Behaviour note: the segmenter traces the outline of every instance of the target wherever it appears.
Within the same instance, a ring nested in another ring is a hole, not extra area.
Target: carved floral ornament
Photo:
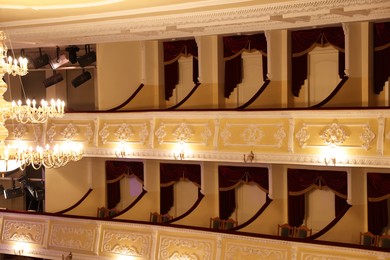
[[[325,127],[322,131],[320,135],[321,139],[323,140],[325,144],[331,147],[342,145],[349,136],[347,135],[346,131],[343,127],[336,123],[333,123],[329,126]]]
[[[234,124],[228,123],[223,129],[220,134],[224,146],[242,145],[245,146],[259,146],[257,147],[267,146],[280,148],[287,136],[283,125],[279,124]],[[271,138],[267,138],[266,133],[266,128],[272,128],[273,136],[273,141],[272,143]],[[240,132],[240,140],[233,140],[232,137],[234,137],[234,132]],[[264,140],[267,142],[271,142],[271,144],[264,144]]]

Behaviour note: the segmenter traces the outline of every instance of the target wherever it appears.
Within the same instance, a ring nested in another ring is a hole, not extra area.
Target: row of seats
[[[385,248],[390,248],[390,236],[388,235],[380,235],[382,236],[375,235],[370,232],[361,232],[360,235],[360,244],[366,246],[371,246]]]
[[[302,238],[306,238],[312,235],[312,229],[309,228],[303,225],[299,227],[295,227],[291,226],[288,224],[284,224],[280,225],[279,223],[278,228],[278,235],[282,237],[289,237]]]
[[[173,216],[172,216],[168,214],[160,214],[156,212],[152,212],[154,213],[150,213],[150,222],[155,223],[163,223],[173,219]]]
[[[233,228],[237,226],[237,221],[231,218],[230,218],[226,220],[221,219],[218,217],[213,217],[215,218],[210,218],[210,228],[213,229],[224,230],[228,230]]]

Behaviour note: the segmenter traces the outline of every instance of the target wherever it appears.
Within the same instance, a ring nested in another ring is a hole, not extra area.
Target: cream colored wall
[[[125,102],[127,98],[131,96],[137,88],[142,83],[141,72],[142,70],[141,43],[137,41],[132,42],[108,43],[97,45],[97,71],[98,75],[97,82],[97,106],[99,110],[104,110],[113,108]]]
[[[83,203],[78,207],[66,213],[66,214],[87,216],[95,217],[97,213],[97,208],[106,205],[105,182],[105,172],[104,159],[98,158],[84,158],[80,161],[72,163],[57,169],[46,169],[45,176],[45,206],[46,212],[52,212],[52,213],[64,210],[74,205],[87,193],[89,189],[93,189],[91,193]]]

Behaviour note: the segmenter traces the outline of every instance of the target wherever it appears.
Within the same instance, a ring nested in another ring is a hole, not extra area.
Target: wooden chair
[[[286,223],[287,224],[281,224],[283,225],[278,224],[278,235],[282,237],[293,237],[294,235],[294,228],[290,226],[290,225]]]
[[[231,218],[230,218],[227,220],[223,221],[223,229],[225,230],[229,230],[237,226],[238,222]]]
[[[155,212],[154,213],[150,213],[150,222],[155,223],[161,223],[161,215],[159,213]]]
[[[161,219],[163,223],[173,219],[173,216],[172,216],[167,213],[163,215],[162,214]]]
[[[100,218],[104,218],[108,217],[109,211],[106,207],[99,207],[101,208],[97,208],[97,217]]]
[[[374,235],[370,232],[360,232],[360,245],[369,246],[375,246],[376,244],[376,236]]]
[[[299,238],[306,238],[312,235],[312,229],[311,229],[306,226],[303,225],[299,227],[295,227],[294,233],[294,237]]]
[[[223,221],[218,217],[213,217],[215,218],[210,218],[210,228],[213,229],[222,229],[223,225]]]
[[[378,236],[377,239],[377,246],[383,248],[390,248],[390,236],[388,235],[381,235],[383,236]]]
[[[119,213],[120,212],[116,209],[114,208],[112,210],[111,208],[108,212],[108,216],[110,217],[113,217]]]

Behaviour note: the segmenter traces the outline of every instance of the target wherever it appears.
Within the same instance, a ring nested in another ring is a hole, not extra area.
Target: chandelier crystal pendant
[[[65,103],[60,100],[53,100],[49,103],[43,99],[39,106],[36,101],[27,99],[24,105],[21,101],[15,102],[9,102],[5,100],[3,95],[7,91],[8,85],[4,82],[3,77],[6,74],[17,76],[23,76],[28,73],[27,58],[21,58],[17,59],[10,57],[7,58],[8,50],[5,43],[6,37],[5,33],[0,30],[0,172],[11,171],[18,167],[23,169],[30,164],[35,170],[43,166],[49,168],[56,168],[61,167],[72,161],[77,161],[81,159],[83,153],[81,145],[76,145],[70,142],[63,145],[57,145],[52,148],[48,146],[44,148],[38,146],[35,148],[25,148],[20,140],[16,146],[6,146],[5,141],[8,136],[8,131],[5,125],[5,120],[9,119],[13,119],[23,124],[30,123],[34,123],[38,124],[45,123],[50,118],[59,118],[63,116]]]

